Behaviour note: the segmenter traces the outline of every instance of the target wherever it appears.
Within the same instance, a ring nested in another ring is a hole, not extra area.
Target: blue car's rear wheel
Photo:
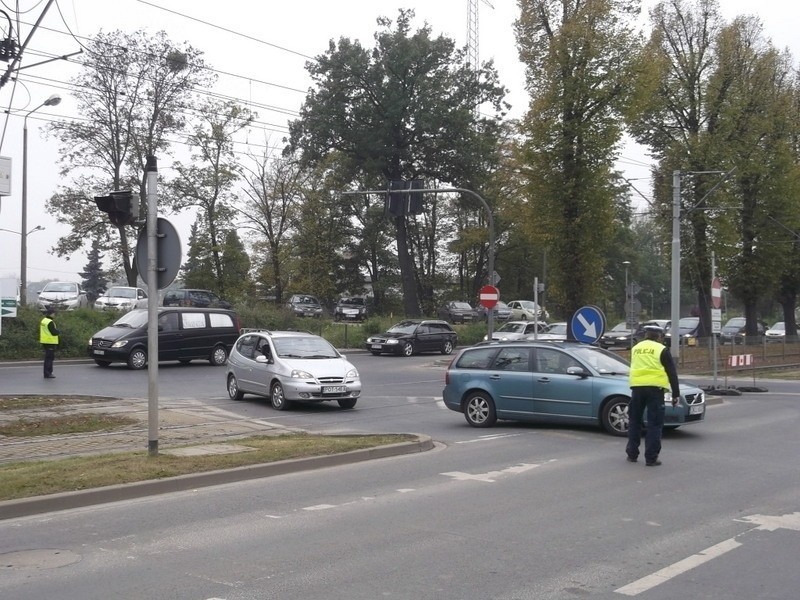
[[[497,421],[495,406],[492,398],[487,392],[472,392],[464,401],[463,408],[465,418],[469,425],[479,428],[484,428],[493,426]]]

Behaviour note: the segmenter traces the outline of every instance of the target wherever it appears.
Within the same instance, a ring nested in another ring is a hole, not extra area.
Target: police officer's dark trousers
[[[55,350],[56,346],[49,344],[43,344],[44,354],[44,377],[48,377],[52,375],[53,371],[55,354]]]
[[[632,395],[628,410],[629,420],[628,441],[626,449],[627,455],[632,458],[638,458],[645,411],[647,412],[647,426],[645,438],[645,459],[647,463],[653,462],[658,458],[661,448],[661,440],[665,414],[665,390],[661,388],[652,386],[631,387]]]

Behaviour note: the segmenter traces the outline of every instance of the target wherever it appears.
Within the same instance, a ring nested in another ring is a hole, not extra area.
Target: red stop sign
[[[482,306],[488,309],[494,308],[499,299],[499,291],[496,287],[489,285],[485,285],[480,289],[479,296],[481,306]]]

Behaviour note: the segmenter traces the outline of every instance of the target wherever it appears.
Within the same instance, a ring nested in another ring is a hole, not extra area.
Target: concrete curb
[[[435,445],[429,436],[418,435],[416,441],[405,442],[331,455],[288,460],[229,469],[189,474],[170,478],[132,483],[0,502],[0,520],[3,520],[112,502],[249,480],[361,462],[370,460],[423,452],[433,449]]]

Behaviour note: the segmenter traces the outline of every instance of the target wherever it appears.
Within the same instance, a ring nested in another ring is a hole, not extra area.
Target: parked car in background
[[[546,323],[542,322],[521,321],[508,321],[492,333],[492,340],[516,340],[535,333],[544,333],[548,327]],[[483,339],[485,341],[489,339],[488,334]]]
[[[318,299],[314,296],[303,294],[293,294],[286,303],[286,307],[297,317],[308,317],[321,318],[323,314],[323,309]]]
[[[757,335],[748,337],[746,334],[746,317],[735,317],[728,320],[725,325],[721,327],[719,338],[721,344],[740,344],[760,342],[766,331],[765,325],[761,322],[757,322]]]
[[[139,307],[139,301],[147,301],[147,294],[143,289],[134,287],[120,286],[113,286],[107,290],[104,294],[96,299],[93,307],[98,310],[111,311],[111,310],[122,311],[128,311],[133,309]]]
[[[504,301],[497,301],[496,305],[491,310],[493,315],[493,319],[497,322],[504,322],[510,319],[512,315],[512,311]],[[489,310],[478,303],[476,310],[478,318],[484,321],[488,321]]]
[[[55,310],[74,310],[89,307],[89,302],[88,297],[79,284],[72,282],[48,282],[38,295],[37,302],[37,307],[43,310],[49,307]]]
[[[209,307],[231,309],[231,303],[222,299],[216,294],[208,290],[182,288],[184,289],[177,289],[167,290],[164,294],[162,302],[162,306],[179,306],[205,308]]]
[[[765,338],[766,342],[773,342],[796,341],[798,335],[800,335],[800,330],[796,331],[794,335],[787,338],[786,331],[785,322],[781,321],[771,325],[773,326],[765,331]]]
[[[234,345],[227,363],[226,385],[230,398],[239,401],[247,393],[268,397],[273,408],[280,411],[287,409],[295,402],[314,402],[336,401],[341,408],[350,409],[355,406],[362,389],[358,370],[324,338],[306,332],[288,331],[245,330]]]
[[[634,345],[644,339],[645,335],[645,327],[653,325],[660,327],[665,333],[669,331],[670,321],[669,319],[650,319],[652,320],[645,321],[639,324],[633,335],[633,343]]]
[[[515,320],[532,320],[536,319],[546,321],[549,317],[549,315],[545,309],[537,304],[536,302],[528,300],[515,300],[508,303],[508,306],[512,312],[511,318]]]
[[[632,344],[632,336],[633,332],[629,327],[625,321],[616,324],[612,329],[606,331],[597,342],[601,347],[606,349],[613,348],[630,348]]]
[[[239,323],[237,315],[229,310],[217,308],[171,307],[158,307],[158,319],[159,361],[178,361],[186,365],[193,359],[207,360],[214,366],[224,366],[231,348],[239,335]],[[88,355],[98,366],[106,367],[115,362],[123,362],[132,370],[144,369],[148,362],[148,309],[136,309],[126,313],[110,326],[99,331],[90,338],[87,351]]]
[[[343,296],[338,301],[334,309],[334,320],[339,321],[362,321],[366,319],[367,315],[367,311],[366,298],[359,296]]]
[[[547,340],[552,341],[567,340],[568,326],[567,322],[554,322],[556,323],[549,324],[543,333],[537,334],[535,338],[531,335],[525,337],[526,340]]]
[[[463,414],[468,424],[474,427],[491,427],[499,419],[599,426],[612,435],[626,437],[628,428],[628,404],[630,400],[629,363],[615,353],[590,345],[571,342],[533,342],[519,340],[508,342],[484,342],[461,351],[446,370],[443,399],[447,408]],[[706,409],[704,392],[698,387],[681,383],[681,400],[674,408],[670,402],[665,402],[665,427],[672,428],[704,421]]]
[[[679,320],[677,330],[680,344],[692,345],[696,344],[699,328],[699,317],[684,317]],[[665,340],[671,341],[671,337],[674,333],[672,325],[670,328],[665,334]]]
[[[441,320],[430,320],[408,319],[395,324],[384,333],[371,336],[365,342],[366,349],[376,356],[383,353],[388,353],[405,356],[423,352],[440,352],[446,355],[451,354],[457,345],[457,335],[448,322]]]
[[[469,303],[462,301],[449,301],[438,309],[437,314],[438,318],[453,323],[465,323],[475,321],[478,317],[478,313]]]

